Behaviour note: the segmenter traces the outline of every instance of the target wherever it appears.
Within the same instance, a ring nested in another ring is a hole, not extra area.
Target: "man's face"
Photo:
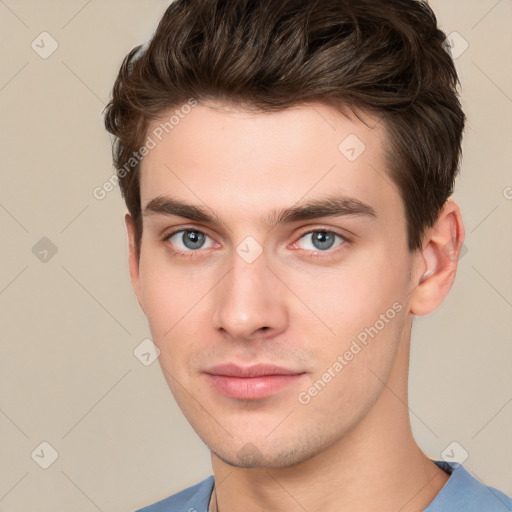
[[[143,211],[143,232],[139,262],[131,255],[132,280],[139,300],[148,319],[153,339],[160,350],[159,360],[172,393],[194,429],[217,456],[231,464],[249,467],[281,467],[305,460],[331,446],[359,424],[378,399],[391,372],[399,343],[408,340],[411,254],[407,250],[404,208],[399,193],[386,172],[384,126],[368,116],[368,127],[356,118],[348,119],[328,106],[316,104],[270,114],[213,109],[199,104],[160,142],[151,134],[160,123],[154,122],[147,132],[158,143],[144,159],[141,172],[141,203]],[[210,217],[194,215],[178,203],[194,206]],[[309,203],[321,205],[317,208],[300,209]],[[339,208],[341,199],[349,201]]]

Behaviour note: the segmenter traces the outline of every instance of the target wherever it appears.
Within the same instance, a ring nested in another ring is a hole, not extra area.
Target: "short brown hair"
[[[420,249],[425,230],[434,224],[444,203],[452,193],[461,155],[461,143],[465,120],[456,89],[458,81],[455,65],[445,45],[446,35],[438,28],[435,14],[423,0],[176,0],[167,8],[147,48],[136,47],[124,58],[105,115],[105,128],[114,135],[113,158],[123,196],[137,228],[137,251],[140,247],[142,227],[139,178],[140,161],[133,161],[128,173],[126,163],[144,143],[150,121],[158,118],[166,111],[187,103],[191,98],[266,112],[277,111],[314,101],[337,107],[366,110],[377,114],[384,123],[388,140],[389,176],[399,189],[405,207],[408,245],[410,252]]]

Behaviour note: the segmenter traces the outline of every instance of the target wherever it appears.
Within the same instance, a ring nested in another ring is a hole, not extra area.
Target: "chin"
[[[294,466],[312,458],[321,450],[317,450],[315,446],[304,446],[299,442],[294,446],[289,448],[283,447],[269,446],[263,447],[248,441],[237,452],[232,452],[214,447],[208,446],[213,454],[225,463],[233,467],[249,469],[276,468],[282,468]]]

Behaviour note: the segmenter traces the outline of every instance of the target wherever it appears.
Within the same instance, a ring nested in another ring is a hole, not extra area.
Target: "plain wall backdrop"
[[[102,113],[123,57],[150,36],[169,2],[160,0],[58,1],[0,0],[1,59],[0,86],[2,174],[0,189],[0,217],[2,232],[2,263],[0,267],[1,332],[0,383],[0,512],[130,511],[163,498],[211,474],[209,452],[182,416],[165,382],[157,361],[146,367],[134,354],[135,348],[151,334],[132,291],[128,273],[123,201],[117,187],[99,201],[92,193],[112,176],[110,139],[103,127]],[[512,236],[512,162],[510,121],[512,110],[512,0],[437,0],[430,2],[452,44],[460,77],[463,106],[469,118],[464,141],[462,171],[457,179],[454,199],[461,205],[466,231],[465,247],[453,289],[441,307],[429,316],[417,318],[413,327],[409,405],[414,434],[427,455],[439,460],[446,447],[467,458],[464,466],[478,478],[512,496]]]

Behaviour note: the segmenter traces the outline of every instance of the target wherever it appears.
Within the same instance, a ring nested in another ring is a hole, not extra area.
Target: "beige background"
[[[3,235],[0,285],[2,346],[1,357],[0,431],[1,435],[0,511],[130,511],[164,497],[211,474],[208,451],[183,418],[167,388],[157,363],[145,367],[132,352],[150,332],[129,285],[123,218],[124,207],[117,188],[100,201],[91,192],[112,176],[110,141],[102,126],[102,112],[123,56],[152,33],[168,2],[159,0],[131,1],[46,1],[0,0],[0,28],[2,36],[0,85],[2,176],[0,192],[0,218]],[[467,232],[466,247],[452,292],[442,306],[429,317],[418,318],[413,331],[410,401],[411,421],[419,443],[428,455],[439,460],[444,449],[455,440],[469,453],[465,468],[482,480],[512,495],[512,241],[510,230],[512,208],[511,141],[512,86],[511,59],[512,2],[508,0],[436,0],[431,2],[446,33],[458,32],[463,39],[452,37],[457,54],[469,46],[456,60],[462,84],[463,103],[469,119],[465,138],[462,174],[457,181],[455,198],[462,207]],[[44,60],[30,45],[35,40],[39,53],[52,48],[45,30],[59,43],[55,52]],[[38,465],[50,461],[51,449],[38,446],[47,441],[59,455],[47,470]],[[47,241],[39,242],[45,236],[58,250],[53,256]]]

